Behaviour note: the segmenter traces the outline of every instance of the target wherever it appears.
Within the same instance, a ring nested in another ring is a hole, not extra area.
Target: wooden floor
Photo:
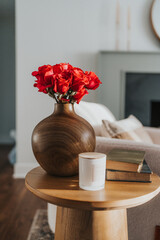
[[[24,179],[12,179],[13,170],[12,166],[8,162],[7,156],[12,146],[4,146],[0,145],[0,240],[26,240],[28,235],[31,224],[35,213],[37,209],[47,209],[47,204],[29,192],[26,188],[24,184]]]

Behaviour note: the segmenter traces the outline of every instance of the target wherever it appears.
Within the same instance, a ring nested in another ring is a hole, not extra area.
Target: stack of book
[[[116,181],[139,182],[151,182],[151,175],[152,173],[149,167],[144,159],[145,155],[145,152],[143,151],[124,150],[120,149],[113,149],[107,154],[107,158],[106,167],[107,167],[106,172],[106,178],[107,180]]]

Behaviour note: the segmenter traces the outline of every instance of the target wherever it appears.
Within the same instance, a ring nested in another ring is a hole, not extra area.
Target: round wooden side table
[[[128,240],[127,219],[126,209],[128,208],[137,206],[145,203],[157,195],[160,191],[160,178],[154,174],[152,176],[152,183],[119,182],[106,181],[105,189],[97,191],[85,191],[79,188],[79,183],[78,176],[74,177],[56,177],[48,175],[41,167],[37,167],[29,172],[26,177],[25,182],[26,186],[33,194],[50,203],[57,205],[56,229],[55,232],[55,240],[121,240],[119,239]]]

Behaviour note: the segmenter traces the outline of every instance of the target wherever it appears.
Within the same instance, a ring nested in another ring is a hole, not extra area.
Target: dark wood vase
[[[60,104],[56,103],[55,106],[54,113],[40,122],[33,131],[32,138],[32,147],[34,155],[38,162],[44,170],[48,173],[52,175],[61,176],[70,176],[78,174],[78,154],[83,152],[87,152],[94,151],[95,147],[95,134],[93,129],[91,125],[87,121],[76,114],[74,110],[74,105],[68,103],[64,104]]]

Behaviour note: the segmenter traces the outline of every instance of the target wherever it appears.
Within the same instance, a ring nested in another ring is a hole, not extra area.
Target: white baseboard
[[[23,163],[16,163],[14,167],[14,172],[13,177],[16,178],[25,178],[26,174],[32,169],[40,165],[37,164],[39,163],[35,163],[33,162],[34,163],[28,162],[29,163],[23,162],[25,163],[21,162]]]

